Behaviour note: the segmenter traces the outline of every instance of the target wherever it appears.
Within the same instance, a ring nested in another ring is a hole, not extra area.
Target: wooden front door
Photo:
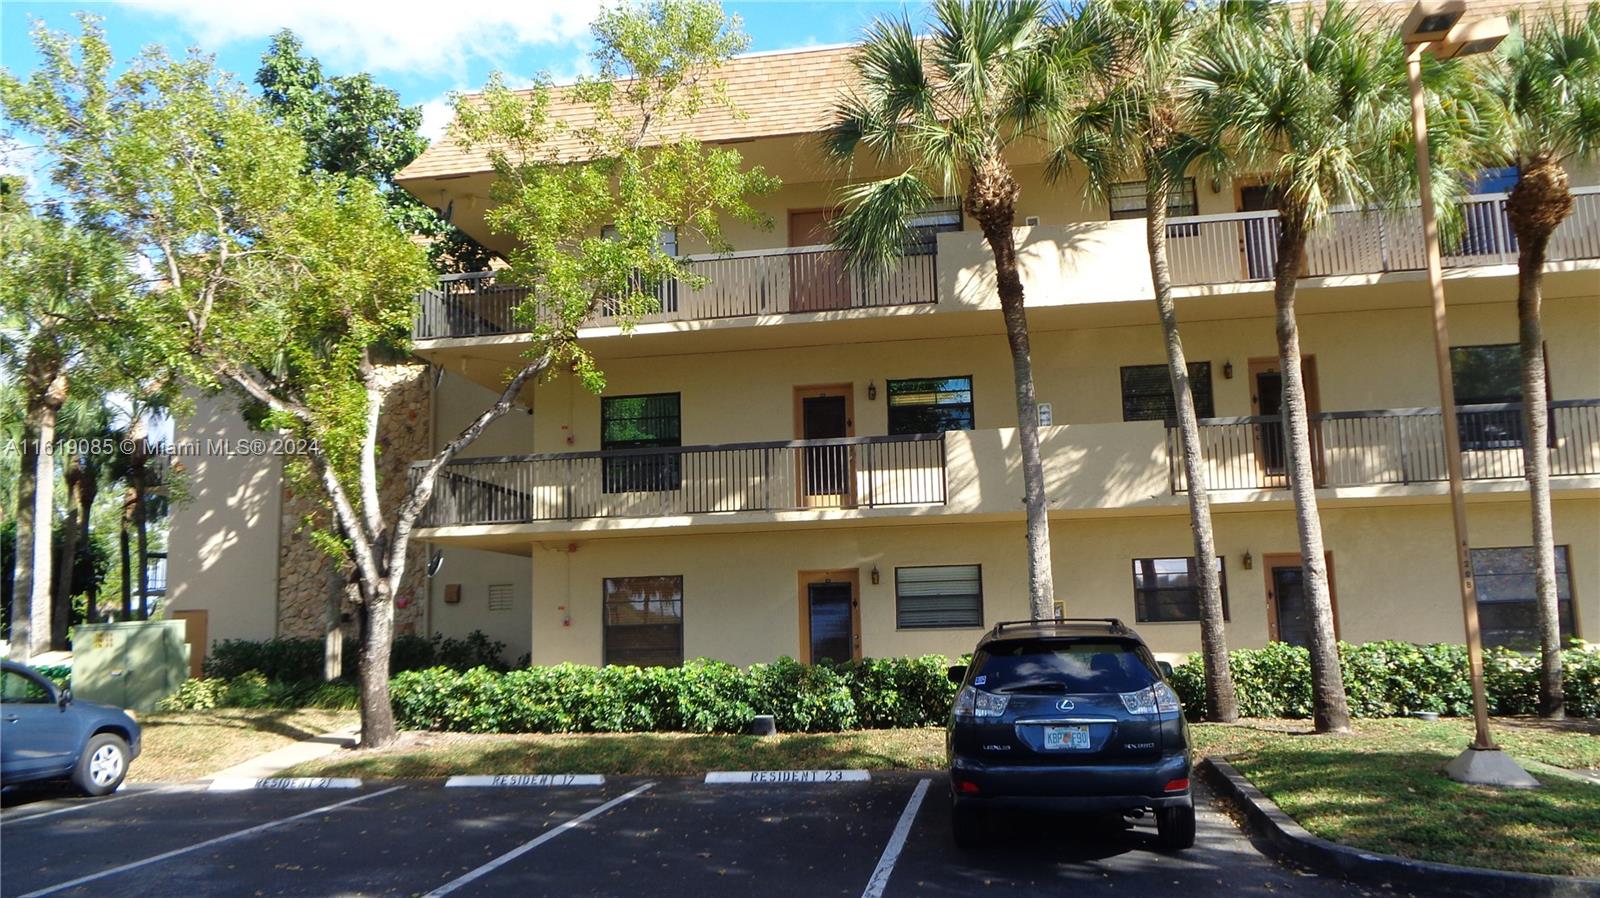
[[[801,447],[797,454],[798,504],[804,507],[847,507],[854,504],[854,447],[846,444]],[[796,440],[832,440],[853,436],[853,384],[834,384],[795,388]]]
[[[789,257],[790,277],[790,311],[817,311],[850,308],[849,282],[843,253],[834,251],[793,254]],[[801,247],[833,244],[835,237],[833,223],[838,214],[837,209],[795,210],[789,212],[789,247]]]
[[[1304,588],[1304,572],[1299,553],[1281,553],[1262,556],[1265,570],[1269,639],[1309,648],[1312,620],[1308,596]],[[1340,631],[1332,557],[1330,552],[1325,554],[1325,559],[1336,640]]]
[[[802,571],[799,576],[800,634],[799,659],[804,663],[816,663],[827,660],[840,663],[861,658],[859,591],[859,573],[855,568],[829,571]]]
[[[1263,487],[1281,487],[1287,485],[1287,459],[1286,432],[1283,422],[1283,379],[1279,358],[1251,358],[1248,362],[1251,394],[1251,413],[1255,416],[1278,417],[1278,422],[1260,424],[1254,429],[1256,456]],[[1315,356],[1303,356],[1302,361],[1302,375],[1309,415],[1321,412]],[[1317,421],[1310,420],[1313,469],[1319,485],[1323,478],[1321,429]]]

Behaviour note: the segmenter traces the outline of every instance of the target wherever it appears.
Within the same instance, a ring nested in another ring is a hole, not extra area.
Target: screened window
[[[887,382],[888,404],[888,426],[890,434],[939,433],[952,430],[970,430],[974,428],[974,412],[971,376],[891,380]]]
[[[904,250],[906,255],[925,255],[935,253],[938,233],[962,230],[962,215],[959,197],[941,197],[918,213],[910,217],[906,222],[913,232]]]
[[[899,567],[895,571],[897,629],[961,628],[981,627],[983,623],[981,565],[942,565],[918,567]]]
[[[604,664],[611,665],[654,666],[675,666],[683,663],[682,629],[683,580],[682,576],[645,576],[639,577],[606,578],[603,582],[604,622]]]
[[[1114,220],[1146,217],[1148,210],[1146,183],[1142,180],[1116,183],[1112,185],[1109,197],[1110,205],[1110,218]],[[1168,216],[1173,217],[1198,215],[1198,205],[1195,178],[1185,178],[1169,197]]]
[[[1520,403],[1522,399],[1520,348],[1516,343],[1451,347],[1451,357],[1454,395],[1457,407],[1484,404]],[[1522,446],[1524,429],[1521,410],[1458,410],[1458,424],[1462,447],[1467,450],[1516,449]]]
[[[1177,416],[1176,404],[1168,368],[1165,364],[1126,366],[1121,368],[1121,381],[1124,421],[1160,420],[1175,421]],[[1197,418],[1214,417],[1214,406],[1210,362],[1189,363],[1189,377]]]
[[[1476,585],[1482,639],[1486,646],[1502,646],[1521,651],[1538,650],[1539,636],[1534,553],[1532,547],[1474,548],[1470,556]],[[1562,642],[1576,635],[1575,630],[1568,546],[1555,546],[1556,584]]]
[[[601,451],[674,448],[681,446],[680,393],[664,393],[647,395],[606,397],[601,402]],[[659,453],[640,452],[603,459],[603,489],[606,493],[677,490],[681,485],[681,460],[678,453]]]
[[[1194,557],[1178,558],[1142,558],[1132,560],[1136,620],[1140,622],[1200,621],[1200,599]],[[1217,557],[1217,568],[1224,615],[1224,620],[1228,619],[1226,577],[1222,559]]]

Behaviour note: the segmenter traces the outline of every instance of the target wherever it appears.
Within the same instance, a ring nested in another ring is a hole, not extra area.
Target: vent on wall
[[[1026,216],[1024,220],[1026,226],[1032,227],[1040,225],[1040,220],[1038,216]]]
[[[488,588],[488,611],[508,611],[512,609],[513,595],[513,584],[491,584]]]

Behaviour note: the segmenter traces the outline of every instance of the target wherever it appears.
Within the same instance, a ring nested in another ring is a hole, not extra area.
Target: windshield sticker
[[[985,684],[987,680],[987,675],[979,675],[974,680],[974,685],[980,686]]]

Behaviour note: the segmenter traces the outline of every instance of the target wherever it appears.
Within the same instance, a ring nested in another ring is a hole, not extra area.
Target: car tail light
[[[1151,687],[1139,691],[1119,694],[1129,714],[1173,714],[1181,711],[1181,704],[1176,693],[1165,682],[1157,682]]]
[[[957,790],[964,794],[978,794],[980,790],[979,786],[975,783],[970,781],[962,780],[957,782]]]
[[[1163,791],[1170,792],[1176,792],[1187,791],[1189,788],[1189,779],[1184,778],[1180,779],[1175,779],[1170,781],[1165,784]]]
[[[997,718],[1003,715],[1009,702],[1010,696],[986,692],[968,685],[958,693],[954,705],[953,712],[957,717],[988,718]]]

